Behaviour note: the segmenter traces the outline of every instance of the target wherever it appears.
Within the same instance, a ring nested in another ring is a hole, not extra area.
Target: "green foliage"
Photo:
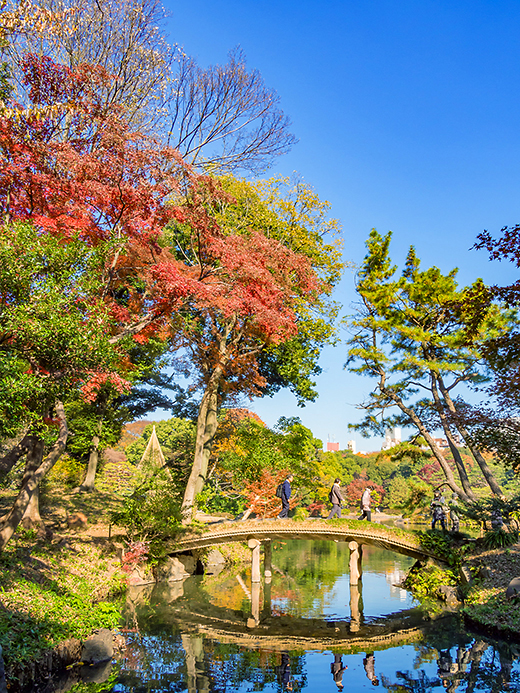
[[[69,689],[69,693],[110,693],[115,690],[115,687],[118,682],[119,677],[119,673],[117,670],[111,672],[108,677],[107,680],[102,683],[91,683],[80,682],[75,684]]]
[[[227,513],[236,516],[243,512],[246,508],[246,500],[239,494],[232,491],[225,491],[222,489],[218,478],[210,478],[205,485],[202,491],[196,497],[197,508],[203,512],[210,513]]]
[[[511,546],[517,543],[519,538],[518,531],[507,532],[502,529],[497,529],[486,532],[482,540],[486,549],[499,549]]]
[[[458,581],[455,573],[451,570],[443,570],[435,566],[424,566],[419,569],[412,569],[409,573],[404,583],[404,587],[411,590],[416,597],[421,598],[430,598],[435,597],[439,587],[443,585],[456,586]]]
[[[143,455],[155,424],[157,437],[167,465],[175,472],[182,474],[184,469],[189,465],[194,453],[196,426],[191,420],[173,417],[169,419],[147,425],[138,439],[126,447],[125,452],[127,460],[134,465],[138,465]]]
[[[391,233],[382,236],[373,228],[367,242],[368,251],[360,270],[357,291],[360,296],[359,309],[348,322],[353,335],[349,342],[347,367],[353,372],[373,378],[376,384],[363,408],[366,413],[364,420],[352,427],[367,435],[374,432],[382,435],[386,428],[398,425],[414,426],[425,439],[439,462],[444,462],[429,432],[436,428],[455,429],[464,437],[466,431],[454,414],[448,420],[445,414],[458,412],[463,403],[453,399],[453,388],[461,382],[479,386],[487,377],[481,362],[481,342],[508,330],[509,315],[492,305],[483,313],[478,324],[473,324],[470,338],[465,306],[468,289],[458,287],[455,269],[445,275],[435,266],[422,270],[414,249],[410,248],[401,276],[396,274],[397,267],[392,265],[389,253]],[[460,463],[461,479],[465,473]]]
[[[421,479],[407,478],[406,480],[409,492],[409,496],[406,502],[403,504],[402,509],[407,516],[412,517],[420,513],[424,513],[429,506],[432,492],[432,487],[427,483]]]
[[[306,507],[300,506],[295,509],[292,519],[295,521],[302,521],[308,519],[309,515],[309,511]]]
[[[466,596],[463,612],[470,622],[493,632],[498,631],[503,638],[506,633],[516,640],[517,636],[520,631],[520,610],[516,599],[510,600],[506,598],[503,589],[491,594],[487,591],[474,590]]]
[[[455,567],[460,565],[462,558],[461,551],[455,545],[450,535],[433,530],[424,531],[420,530],[415,533],[419,540],[422,548],[431,553],[435,556],[447,562],[450,566]]]
[[[474,502],[468,503],[461,503],[459,506],[460,514],[473,520],[485,527],[490,525],[494,516],[502,519],[504,523],[509,524],[520,511],[520,494],[516,494],[509,498],[494,496],[481,498]]]
[[[11,437],[23,426],[40,423],[43,416],[56,399],[63,399],[78,387],[78,383],[90,371],[109,370],[114,366],[115,350],[108,342],[110,318],[100,299],[105,247],[100,243],[96,249],[88,248],[85,243],[71,235],[65,244],[50,234],[40,234],[29,225],[19,224],[12,227],[0,227],[0,332],[11,337],[3,340],[0,350],[0,387],[2,391],[0,406],[0,436]]]
[[[68,488],[78,487],[80,484],[84,475],[85,467],[80,461],[67,454],[63,454],[57,461],[49,473],[46,478],[49,483]]]
[[[121,509],[115,511],[110,514],[110,521],[114,524],[125,527],[130,542],[147,542],[149,546],[149,555],[152,560],[157,560],[163,556],[165,551],[164,542],[174,537],[182,527],[182,519],[181,508],[182,496],[180,490],[172,484],[171,477],[167,470],[163,470],[124,499]]]
[[[266,346],[259,356],[260,374],[267,380],[263,390],[264,394],[271,395],[283,388],[289,388],[295,395],[301,407],[307,401],[314,401],[317,396],[314,378],[322,372],[317,362],[323,346],[337,341],[335,320],[339,309],[329,296],[340,278],[344,265],[342,261],[342,243],[338,221],[328,218],[330,203],[321,200],[308,184],[286,178],[274,178],[253,183],[233,176],[226,176],[219,179],[225,191],[233,195],[233,203],[222,201],[215,217],[223,233],[237,233],[249,235],[253,231],[260,232],[307,258],[320,281],[320,295],[315,297],[310,305],[304,296],[296,305],[298,334],[285,342]]]
[[[94,436],[99,439],[98,450],[101,452],[108,447],[114,447],[121,437],[121,430],[126,418],[127,410],[118,407],[115,401],[119,394],[107,383],[99,389],[97,399],[93,403],[85,402],[80,397],[69,401],[66,405],[66,412],[69,425],[74,434],[68,442],[67,449],[71,456],[84,461],[88,460]]]
[[[0,642],[8,670],[36,662],[43,651],[50,649],[63,640],[73,637],[85,639],[97,628],[116,628],[120,621],[122,603],[119,598],[125,590],[124,576],[116,568],[115,559],[107,569],[107,559],[97,547],[81,543],[70,549],[55,546],[34,544],[34,540],[18,531],[14,541],[4,551],[0,557],[0,582],[2,586],[2,608],[0,612]]]
[[[395,508],[404,508],[410,500],[411,492],[409,483],[401,476],[395,476],[390,482],[388,489],[387,502],[390,507]]]
[[[130,495],[133,491],[135,486],[136,472],[136,468],[124,459],[119,461],[111,461],[103,463],[101,471],[97,474],[96,487],[100,492],[125,496]]]
[[[263,470],[290,470],[298,479],[299,486],[312,487],[314,478],[317,474],[317,451],[321,446],[321,442],[314,438],[311,431],[302,425],[299,419],[286,420],[282,418],[277,425],[277,430],[272,430],[250,419],[243,420],[234,431],[228,443],[220,445],[219,461],[222,468],[233,474],[234,483],[240,484],[246,481],[253,481],[259,478]]]

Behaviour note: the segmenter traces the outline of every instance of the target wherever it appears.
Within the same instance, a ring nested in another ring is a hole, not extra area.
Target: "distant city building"
[[[348,450],[354,454],[356,454],[356,442],[355,440],[351,440],[347,442],[347,450]]]
[[[327,442],[327,450],[328,452],[333,451],[339,451],[339,442]]]
[[[392,429],[387,429],[385,435],[385,439],[381,449],[385,450],[389,449],[402,442],[401,435],[401,428],[396,427]]]
[[[439,448],[444,449],[448,448],[450,446],[449,445],[448,441],[444,438],[434,438],[434,441]]]

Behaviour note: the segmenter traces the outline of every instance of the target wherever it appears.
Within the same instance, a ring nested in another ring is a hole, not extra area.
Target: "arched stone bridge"
[[[423,547],[416,533],[368,521],[336,520],[328,521],[319,519],[313,520],[296,521],[291,519],[283,520],[260,520],[256,520],[220,522],[211,524],[201,531],[188,533],[174,543],[169,552],[173,554],[233,542],[255,542],[263,543],[275,540],[328,540],[338,542],[355,542],[359,545],[369,544],[410,556],[417,559],[433,558],[438,561],[444,562],[442,557]]]

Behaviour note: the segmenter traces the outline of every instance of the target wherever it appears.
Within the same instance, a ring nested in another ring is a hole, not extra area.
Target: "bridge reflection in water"
[[[517,691],[518,673],[515,651],[508,645],[496,645],[466,632],[456,615],[430,614],[417,607],[384,616],[385,606],[374,602],[374,592],[384,592],[390,576],[403,559],[377,549],[365,548],[365,570],[360,581],[351,586],[347,569],[351,552],[347,544],[289,542],[273,547],[272,577],[255,584],[249,569],[224,570],[220,575],[188,578],[182,583],[159,584],[130,590],[128,605],[129,654],[117,688],[121,693],[139,690],[186,690],[190,693],[206,693],[302,690],[337,690],[333,670],[348,666],[343,678],[346,690],[372,690],[374,670],[382,690],[434,693],[441,688],[459,693]],[[293,608],[287,600],[300,600],[296,593],[301,586],[311,594]],[[394,595],[394,610],[400,606],[399,594]],[[342,596],[330,607],[331,595]],[[342,613],[338,608],[340,601],[346,610]],[[406,559],[403,569],[412,562]]]

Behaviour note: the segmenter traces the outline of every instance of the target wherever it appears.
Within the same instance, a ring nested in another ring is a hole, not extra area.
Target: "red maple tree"
[[[246,482],[244,485],[243,494],[247,500],[248,507],[257,517],[266,518],[276,517],[281,509],[281,501],[276,495],[276,490],[279,484],[287,478],[288,470],[274,472],[264,469],[258,479],[252,482]],[[297,495],[293,494],[289,500],[290,508],[295,507],[299,500]]]

